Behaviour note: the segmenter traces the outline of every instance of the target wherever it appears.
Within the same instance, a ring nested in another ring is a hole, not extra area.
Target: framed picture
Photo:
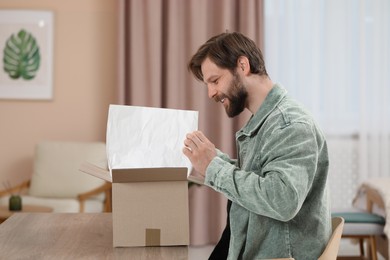
[[[53,96],[53,13],[49,11],[9,10],[0,10],[0,54],[1,58],[0,79],[0,99],[23,99],[50,100]]]

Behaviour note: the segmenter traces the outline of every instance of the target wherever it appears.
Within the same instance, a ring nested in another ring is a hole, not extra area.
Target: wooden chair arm
[[[374,205],[377,205],[380,209],[385,210],[386,210],[385,204],[383,199],[381,195],[377,190],[372,188],[368,185],[363,184],[363,187],[365,191],[366,195],[366,203],[367,211],[369,212],[373,212]],[[380,236],[376,235],[375,238],[378,252],[387,259],[389,259],[389,246],[388,237],[383,235]]]
[[[385,209],[385,204],[381,196],[378,191],[373,189],[366,185],[363,185],[366,192],[366,196],[367,210],[368,212],[372,212],[373,208],[374,203],[375,204],[382,209]]]
[[[80,204],[80,212],[84,212],[84,201],[94,196],[96,196],[104,192],[105,194],[104,208],[104,212],[110,212],[111,210],[111,190],[112,184],[108,182],[107,182],[102,185],[92,190],[78,195],[77,198]]]
[[[20,184],[7,190],[4,190],[0,191],[0,197],[7,196],[8,196],[15,193],[20,194],[21,192],[22,191],[28,189],[30,186],[30,180],[27,180]]]

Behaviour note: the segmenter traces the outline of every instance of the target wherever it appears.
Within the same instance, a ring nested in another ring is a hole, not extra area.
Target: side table
[[[22,213],[31,212],[52,212],[53,210],[52,208],[44,206],[32,205],[26,205],[24,204],[21,211],[10,211],[8,207],[9,206],[0,205],[0,223],[4,222],[4,221],[15,213],[24,212]]]

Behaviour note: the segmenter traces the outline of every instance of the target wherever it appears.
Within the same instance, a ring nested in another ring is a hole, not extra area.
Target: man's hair
[[[268,76],[265,66],[263,56],[260,50],[257,46],[255,42],[242,34],[237,32],[230,33],[226,32],[212,37],[207,42],[203,44],[193,56],[188,64],[188,68],[198,80],[203,81],[203,75],[201,69],[201,65],[207,57],[219,67],[224,69],[228,69],[233,73],[237,66],[238,57],[244,56],[248,58],[250,65],[251,73],[255,74]]]

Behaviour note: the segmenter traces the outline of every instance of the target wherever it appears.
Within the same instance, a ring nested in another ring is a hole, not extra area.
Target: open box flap
[[[111,174],[108,168],[105,168],[89,162],[83,162],[80,167],[79,170],[83,172],[112,183],[142,182],[161,181],[187,181],[187,168],[183,167],[175,167],[153,168],[126,169],[113,169]]]
[[[83,172],[91,175],[109,182],[112,182],[112,176],[108,168],[107,167],[103,167],[100,165],[95,164],[90,162],[85,161],[80,165],[79,170]]]

